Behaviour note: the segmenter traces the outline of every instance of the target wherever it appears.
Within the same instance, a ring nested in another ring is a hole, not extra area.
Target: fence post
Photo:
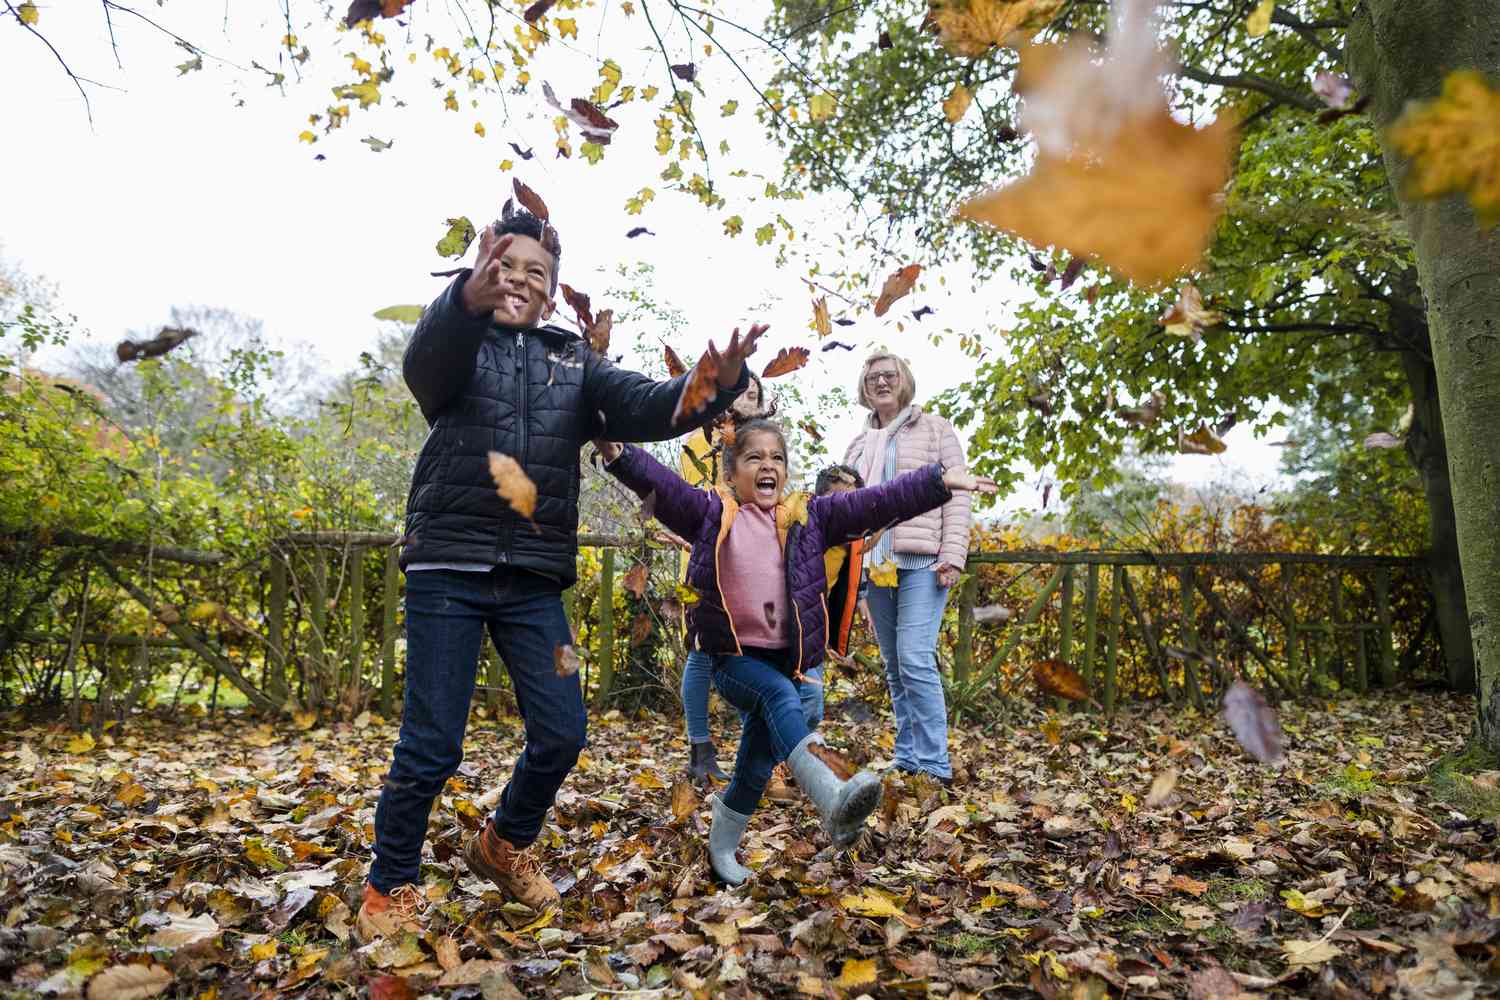
[[[1121,580],[1124,595],[1141,631],[1150,658],[1155,668],[1163,696],[1175,705],[1179,700],[1178,692],[1171,685],[1164,657],[1157,641],[1150,621],[1142,609],[1136,595],[1128,570]]]
[[[1329,640],[1329,662],[1324,674],[1330,674],[1336,661],[1338,676],[1338,680],[1341,687],[1345,686],[1346,680],[1345,662],[1340,644],[1340,635],[1339,630],[1343,620],[1343,575],[1341,569],[1334,567],[1330,586],[1331,590],[1331,602],[1328,634]]]
[[[1096,562],[1088,564],[1085,585],[1085,628],[1083,661],[1080,672],[1083,676],[1090,691],[1094,690],[1094,661],[1096,653],[1099,579],[1099,566]]]
[[[1106,641],[1103,705],[1106,713],[1112,715],[1115,709],[1117,689],[1117,660],[1122,618],[1122,578],[1125,568],[1121,565],[1113,565],[1112,569],[1109,630]]]
[[[383,599],[380,702],[382,715],[389,719],[393,711],[394,695],[396,625],[400,585],[398,548],[390,547],[386,554],[382,599]]]
[[[1282,617],[1285,634],[1286,654],[1290,683],[1302,687],[1300,650],[1295,601],[1295,580],[1296,568],[1293,564],[1281,563],[1280,568],[1281,582],[1285,607]]]
[[[363,687],[362,660],[365,620],[364,597],[364,565],[366,549],[353,547],[349,550],[350,566],[349,596],[348,681],[346,690],[347,710],[353,712],[359,703],[359,693]]]
[[[287,568],[284,556],[278,552],[272,552],[270,567],[270,593],[268,613],[268,647],[266,655],[270,679],[268,695],[279,705],[284,704],[287,699],[285,628],[288,590]]]
[[[1365,626],[1358,626],[1353,633],[1355,640],[1355,685],[1358,692],[1363,694],[1368,692],[1368,674],[1366,640],[1366,634],[1369,629]]]
[[[1187,655],[1183,660],[1185,683],[1196,707],[1201,711],[1206,711],[1206,705],[1193,657],[1198,651],[1195,605],[1195,569],[1190,563],[1179,568],[1179,584],[1181,603],[1182,629],[1182,642]]]
[[[328,605],[327,590],[327,564],[324,552],[320,546],[314,544],[308,547],[311,566],[310,596],[312,605],[309,617],[312,628],[310,660],[306,687],[309,693],[308,704],[305,708],[319,708],[324,703],[326,694]]]
[[[1071,563],[1062,567],[1060,619],[1059,620],[1059,658],[1072,666],[1073,631],[1073,607],[1075,584],[1075,568]],[[1066,700],[1055,696],[1053,703],[1055,710],[1062,711],[1066,706]]]
[[[1386,688],[1394,682],[1395,667],[1392,622],[1389,599],[1390,570],[1386,568],[1378,568],[1374,575],[1374,588],[1377,608],[1379,655],[1379,668],[1378,685]]]
[[[971,674],[973,662],[974,609],[977,590],[979,564],[973,564],[960,592],[958,627],[958,645],[954,668],[954,680],[960,684],[966,684]]]
[[[614,656],[615,628],[613,603],[614,591],[614,549],[606,547],[602,549],[599,588],[599,649],[596,657],[598,664],[598,687],[596,691],[596,701],[601,704],[609,697],[614,677]]]

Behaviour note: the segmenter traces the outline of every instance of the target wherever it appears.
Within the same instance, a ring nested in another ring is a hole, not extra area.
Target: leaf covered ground
[[[480,822],[519,749],[515,717],[474,721],[465,765],[435,809],[425,879],[434,917],[429,935],[363,946],[350,934],[369,847],[373,808],[396,729],[377,717],[306,729],[249,719],[136,720],[102,739],[10,718],[0,757],[0,995],[232,997],[271,996],[482,997],[602,995],[951,996],[1474,996],[1500,993],[1500,869],[1494,825],[1437,800],[1426,777],[1441,756],[1458,751],[1472,724],[1472,701],[1445,695],[1409,695],[1282,706],[1287,762],[1266,768],[1242,752],[1222,720],[1160,709],[1124,712],[1113,722],[1018,707],[1010,717],[952,733],[959,779],[953,789],[887,777],[887,797],[857,852],[832,856],[809,805],[762,805],[744,845],[757,879],[740,891],[720,892],[705,877],[706,808],[680,777],[685,753],[677,720],[661,716],[593,719],[590,748],[564,789],[545,835],[544,862],[565,896],[562,911],[537,914],[504,904],[461,867],[460,842]],[[888,719],[853,701],[831,705],[826,738],[856,759],[880,765],[890,746]]]

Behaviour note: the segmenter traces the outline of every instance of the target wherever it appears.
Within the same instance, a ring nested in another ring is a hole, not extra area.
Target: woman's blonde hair
[[[898,370],[899,382],[897,388],[897,402],[903,409],[914,400],[916,393],[916,385],[914,376],[909,366],[904,359],[890,352],[876,352],[867,357],[862,364],[856,389],[858,402],[867,409],[874,410],[873,404],[867,392],[866,376],[871,366],[875,363],[884,360],[892,361]]]

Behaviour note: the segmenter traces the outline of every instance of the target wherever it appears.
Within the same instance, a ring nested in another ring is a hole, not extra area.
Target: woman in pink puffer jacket
[[[867,602],[885,666],[896,724],[894,764],[899,771],[927,774],[947,784],[953,779],[947,744],[946,704],[936,659],[936,642],[949,591],[964,570],[972,520],[969,493],[958,493],[938,508],[899,524],[876,537],[867,550],[866,566],[871,578]],[[949,469],[966,466],[962,446],[951,423],[914,405],[915,380],[906,362],[891,353],[879,352],[864,360],[857,389],[858,401],[872,412],[865,428],[850,445],[845,459],[871,486],[936,461]]]

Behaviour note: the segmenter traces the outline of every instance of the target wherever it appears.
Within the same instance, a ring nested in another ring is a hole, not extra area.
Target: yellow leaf
[[[1300,940],[1292,939],[1282,942],[1281,946],[1286,960],[1289,966],[1319,965],[1341,955],[1341,949],[1324,939],[1310,940]]]
[[[311,130],[305,130],[298,134],[299,141],[311,144],[317,142],[317,137]]]
[[[825,337],[831,334],[831,322],[827,305],[826,296],[813,301],[813,320],[812,327],[820,337]]]
[[[1172,335],[1192,339],[1196,342],[1201,342],[1201,332],[1204,328],[1222,322],[1224,318],[1222,314],[1205,308],[1200,292],[1191,282],[1187,282],[1180,291],[1178,299],[1160,321],[1164,326],[1166,332]]]
[[[220,606],[212,601],[200,601],[192,606],[186,615],[190,621],[199,623],[212,620],[219,614]]]
[[[512,170],[514,166],[513,160],[509,159],[505,159],[500,162],[499,169],[504,172],[508,172]]]
[[[1269,28],[1276,0],[1262,0],[1248,17],[1246,21],[1246,29],[1249,36],[1256,37],[1264,35]]]
[[[481,137],[486,136],[486,130],[482,122],[476,122],[473,127],[475,134]]]
[[[1222,454],[1228,446],[1205,424],[1200,424],[1197,430],[1185,435],[1179,432],[1179,451],[1184,454],[1204,454],[1209,455]]]
[[[378,86],[374,81],[366,81],[358,84],[341,86],[333,88],[334,96],[341,99],[358,99],[361,109],[382,101]]]
[[[489,469],[499,495],[506,500],[517,513],[530,520],[534,512],[537,496],[537,489],[515,459],[499,452],[491,451],[489,455]]]
[[[875,959],[851,959],[845,961],[839,976],[834,983],[837,987],[846,988],[853,988],[877,983],[877,963]]]
[[[636,773],[632,779],[632,783],[644,789],[651,790],[663,789],[667,787],[660,777],[653,770],[643,770]]]
[[[66,752],[73,754],[84,754],[95,748],[95,742],[90,732],[85,731],[72,738],[65,746]]]
[[[293,719],[297,729],[301,731],[306,731],[311,729],[316,723],[318,719],[317,713],[312,711],[298,711],[293,713]]]
[[[951,123],[956,123],[963,118],[972,101],[972,93],[960,82],[954,88],[950,95],[945,99],[942,106],[947,120]]]
[[[578,34],[576,20],[571,18],[565,19],[555,19],[554,24],[560,37],[577,39]]]
[[[847,895],[839,898],[839,906],[848,912],[858,915],[873,917],[882,917],[903,916],[904,912],[890,897],[873,888],[866,888],[860,896]]]
[[[731,236],[738,236],[743,230],[743,218],[737,214],[724,220],[723,227],[725,234]]]
[[[39,20],[39,11],[35,4],[31,2],[24,2],[16,10],[17,15],[22,23],[29,26],[35,26]]]
[[[883,562],[871,565],[868,569],[868,576],[871,584],[881,587],[896,587],[898,583],[898,574],[896,565],[892,562]]]
[[[1403,185],[1404,193],[1410,198],[1431,199],[1454,193],[1466,193],[1481,226],[1488,228],[1500,220],[1500,171],[1494,167],[1500,156],[1500,95],[1479,71],[1461,70],[1447,75],[1439,98],[1410,106],[1391,129],[1391,140],[1398,150],[1413,161]]]
[[[978,57],[996,45],[1017,46],[1029,40],[1055,18],[1063,5],[1063,0],[931,0],[931,16],[938,29],[940,44],[952,54],[968,58]]]
[[[812,121],[822,121],[832,116],[836,108],[836,101],[833,95],[825,93],[820,93],[812,96],[809,107],[809,113]]]
[[[276,954],[278,946],[278,941],[273,938],[267,940],[251,946],[250,951],[250,957],[256,961],[261,961],[272,957]]]
[[[1282,890],[1280,894],[1285,901],[1288,908],[1309,918],[1316,919],[1327,915],[1328,909],[1319,901],[1307,898],[1299,889],[1293,889]]]

